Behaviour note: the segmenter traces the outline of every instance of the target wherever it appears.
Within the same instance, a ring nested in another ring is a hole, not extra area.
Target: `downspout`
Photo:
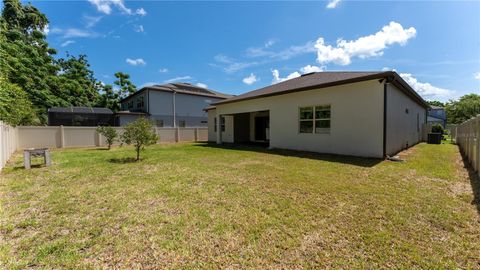
[[[386,147],[387,143],[386,139],[387,135],[387,84],[388,84],[387,80],[385,80],[384,85],[384,89],[383,94],[384,98],[383,103],[383,157],[385,160],[386,156]]]
[[[383,158],[385,159],[387,156],[387,117],[388,119],[387,111],[388,113],[387,103],[388,97],[387,99],[388,86],[392,80],[392,78],[388,77],[386,77],[384,81],[384,91],[383,98],[384,96],[383,105]]]
[[[172,94],[173,98],[173,126],[175,129],[176,125],[176,101],[175,99],[176,95],[176,91],[172,89],[173,91],[173,96]]]

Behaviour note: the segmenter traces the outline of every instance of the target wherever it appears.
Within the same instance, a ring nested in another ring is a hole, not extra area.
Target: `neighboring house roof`
[[[75,107],[71,106],[73,107],[53,107],[48,109],[48,112],[57,113],[73,113],[92,114],[113,114],[113,113],[110,109],[106,108],[96,107]]]
[[[225,99],[233,97],[233,95],[224,94],[213,90],[201,87],[187,83],[168,83],[170,84],[155,85],[144,87],[131,95],[121,100],[122,102],[130,98],[147,90],[159,91],[180,93],[189,95],[193,95],[202,96],[221,99]]]
[[[148,115],[148,114],[143,112],[139,112],[123,111],[119,111],[114,114],[119,115]]]
[[[385,72],[318,72],[308,73],[296,78],[288,80],[269,86],[214,103],[213,105],[218,105],[253,99],[271,96],[316,89],[364,81],[375,79],[383,79],[388,78],[390,82],[396,86],[405,93],[422,106],[429,109],[429,105],[395,72],[391,71],[387,71]]]

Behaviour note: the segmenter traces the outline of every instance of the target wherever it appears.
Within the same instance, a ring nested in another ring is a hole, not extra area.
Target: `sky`
[[[158,1],[91,0],[87,1],[32,1],[34,5],[47,15],[50,22],[46,33],[50,46],[57,49],[59,58],[67,52],[74,55],[86,54],[97,79],[107,83],[114,82],[113,74],[118,71],[129,73],[137,87],[172,82],[187,82],[200,85],[223,93],[240,94],[276,83],[314,71],[369,71],[396,70],[424,99],[446,101],[470,93],[480,94],[480,1],[347,1],[343,0],[321,1],[174,1]]]

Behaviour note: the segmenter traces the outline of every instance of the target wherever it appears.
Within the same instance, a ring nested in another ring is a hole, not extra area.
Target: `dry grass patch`
[[[401,154],[407,161],[403,163],[287,151],[269,151],[257,148],[222,148],[206,144],[154,145],[145,152],[141,162],[117,162],[133,156],[132,148],[115,148],[110,151],[98,151],[94,149],[78,149],[53,151],[53,167],[22,170],[19,156],[2,172],[0,183],[1,222],[0,263],[4,268],[146,268],[265,268],[269,269],[324,268],[429,268],[480,268],[478,253],[480,249],[480,214],[472,190],[477,180],[464,168],[456,146],[420,144]]]

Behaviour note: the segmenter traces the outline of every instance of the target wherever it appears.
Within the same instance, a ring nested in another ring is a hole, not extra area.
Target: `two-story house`
[[[207,126],[208,116],[204,109],[213,103],[232,97],[231,95],[224,94],[208,89],[187,83],[172,83],[168,84],[148,86],[121,100],[121,107],[122,111],[117,114],[117,125],[124,125],[140,116],[146,116],[153,121],[158,127],[188,127]]]
[[[427,122],[430,123],[437,124],[435,123],[441,124],[445,129],[446,123],[446,115],[445,108],[436,106],[431,106],[431,108],[428,112]]]

